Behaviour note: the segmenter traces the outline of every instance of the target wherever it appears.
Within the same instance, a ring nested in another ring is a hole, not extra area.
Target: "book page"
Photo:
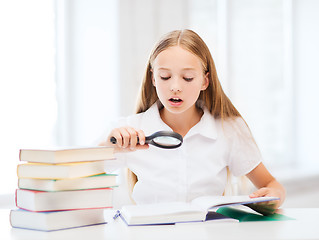
[[[267,197],[251,198],[247,195],[242,195],[238,196],[204,196],[197,198],[192,201],[192,205],[200,207],[203,210],[208,210],[208,209],[217,207],[235,205],[242,204],[246,204],[253,203],[270,201],[274,200],[278,200],[278,198],[274,197]]]
[[[123,207],[121,211],[121,213],[130,217],[138,217],[142,216],[144,217],[148,216],[165,215],[171,215],[178,214],[186,212],[200,212],[200,208],[190,204],[191,203],[177,202],[171,202],[169,203],[145,204],[146,205],[128,205]]]

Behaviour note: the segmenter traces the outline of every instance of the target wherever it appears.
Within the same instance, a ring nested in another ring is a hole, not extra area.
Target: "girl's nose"
[[[172,79],[171,84],[171,86],[170,87],[172,92],[181,92],[181,87],[180,80],[175,78],[176,79]]]

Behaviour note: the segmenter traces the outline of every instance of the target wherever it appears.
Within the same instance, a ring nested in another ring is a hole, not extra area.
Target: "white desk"
[[[206,239],[296,239],[319,239],[319,208],[306,208],[302,209],[293,208],[283,210],[283,214],[289,217],[295,218],[296,220],[261,222],[243,222],[237,223],[233,222],[207,223],[191,223],[175,225],[159,226],[142,226],[128,227],[119,219],[109,224],[86,227],[59,231],[51,232],[43,232],[21,229],[11,228],[9,221],[9,210],[0,210],[0,240],[10,239],[21,240],[31,239],[29,240],[41,240],[50,239],[54,240],[61,239],[88,239],[92,240],[109,239],[118,239],[123,240],[128,239],[132,240],[136,239],[141,240],[145,239],[150,240],[154,240],[158,239],[162,240],[171,239],[177,240],[181,239],[184,240],[193,239],[197,240]]]

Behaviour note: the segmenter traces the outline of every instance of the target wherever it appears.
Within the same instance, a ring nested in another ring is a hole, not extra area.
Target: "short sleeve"
[[[233,175],[237,177],[242,176],[247,174],[260,164],[262,160],[262,157],[259,149],[251,133],[251,132],[246,123],[242,118],[238,118],[235,120],[230,122],[227,125],[229,136],[231,136],[230,140],[230,151],[228,164],[229,168]]]

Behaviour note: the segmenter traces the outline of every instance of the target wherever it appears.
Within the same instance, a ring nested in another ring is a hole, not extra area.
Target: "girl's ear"
[[[201,90],[206,90],[209,85],[209,72],[207,72],[204,77],[204,78]]]

